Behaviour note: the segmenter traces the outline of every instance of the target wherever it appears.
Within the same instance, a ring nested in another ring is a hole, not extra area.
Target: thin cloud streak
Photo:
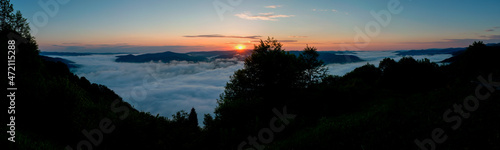
[[[271,5],[269,6],[265,6],[265,8],[272,8],[273,9],[281,7],[281,5]]]
[[[298,40],[278,40],[278,42],[285,43],[298,42]],[[250,41],[253,42],[261,42],[259,41],[255,40],[257,41]]]
[[[330,12],[328,11],[335,12],[339,12],[335,9],[312,9],[312,11],[316,11],[325,12]]]
[[[438,41],[420,42],[400,42],[397,44],[446,44],[462,44],[467,45],[472,43],[475,41],[482,41],[486,43],[498,43],[499,40],[500,42],[500,35],[484,35],[479,37],[482,37],[480,38],[475,38],[457,39],[443,39],[442,41]]]
[[[243,19],[250,20],[256,20],[273,21],[277,21],[276,17],[277,18],[285,18],[294,17],[294,15],[282,15],[274,14],[274,12],[264,13],[259,13],[259,15],[254,15],[249,12],[243,12],[245,13],[235,14],[235,16],[236,16]]]
[[[308,38],[308,36],[287,36],[290,38]]]
[[[490,29],[484,30],[487,32],[491,32],[495,31],[495,30],[500,28],[500,26],[495,26],[497,27],[493,27]]]
[[[258,35],[250,36],[229,36],[217,34],[212,34],[208,35],[187,35],[182,37],[193,38],[236,38],[253,39],[258,39],[262,37],[263,36],[256,36]]]

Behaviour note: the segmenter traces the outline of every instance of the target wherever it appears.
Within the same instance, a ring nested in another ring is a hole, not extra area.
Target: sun
[[[247,47],[241,44],[237,44],[239,45],[235,46],[235,49],[239,50],[243,50]]]

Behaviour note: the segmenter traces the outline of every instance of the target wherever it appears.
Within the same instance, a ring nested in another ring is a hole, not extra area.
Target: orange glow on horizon
[[[239,44],[236,46],[235,45],[235,49],[238,50],[243,50],[247,47],[245,45]]]

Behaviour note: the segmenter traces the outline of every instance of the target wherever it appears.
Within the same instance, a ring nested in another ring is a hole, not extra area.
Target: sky
[[[171,51],[177,52],[227,50],[234,50],[238,48],[250,49],[262,39],[273,37],[283,43],[286,50],[300,50],[309,45],[324,51],[339,50],[367,51],[372,50],[398,50],[461,47],[466,47],[474,41],[483,41],[487,43],[500,43],[500,8],[500,0],[484,0],[480,1],[464,0],[457,1],[447,0],[436,1],[426,0],[317,0],[312,1],[298,0],[146,0],[139,1],[133,0],[50,0],[28,1],[13,0],[14,9],[20,10],[29,22],[41,51],[114,53],[141,53]]]

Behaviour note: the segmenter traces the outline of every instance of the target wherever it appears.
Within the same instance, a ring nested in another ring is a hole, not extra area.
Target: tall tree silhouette
[[[304,49],[302,53],[300,54],[299,59],[303,61],[303,66],[305,70],[303,77],[303,82],[307,85],[318,83],[321,79],[326,77],[326,73],[327,69],[324,65],[323,61],[318,59],[319,53],[318,55],[317,48],[313,47],[309,47],[309,45],[307,45]]]
[[[11,29],[12,27],[11,23],[14,17],[13,12],[14,11],[13,6],[14,5],[10,4],[10,0],[0,0],[0,21],[2,29],[3,30],[7,29]]]
[[[193,107],[190,112],[188,119],[189,124],[194,127],[198,126],[198,121],[197,114],[194,107]]]
[[[13,18],[12,25],[12,30],[13,30],[21,34],[24,38],[28,38],[31,39],[32,37],[31,38],[29,23],[28,24],[26,17],[25,19],[20,11],[17,11]]]
[[[220,136],[228,137],[231,140],[242,138],[241,136],[247,135],[249,131],[253,131],[269,124],[267,121],[273,114],[268,112],[275,108],[285,106],[298,108],[298,102],[304,94],[300,94],[308,87],[308,84],[320,80],[324,72],[323,63],[317,60],[318,55],[315,48],[307,46],[302,54],[297,56],[286,51],[282,48],[283,45],[277,40],[273,38],[269,38],[266,40],[261,40],[259,44],[255,46],[251,56],[247,57],[243,69],[237,70],[226,85],[225,90],[218,100],[218,105],[215,111],[215,123],[225,129],[224,134]],[[229,143],[238,143],[235,141]]]

